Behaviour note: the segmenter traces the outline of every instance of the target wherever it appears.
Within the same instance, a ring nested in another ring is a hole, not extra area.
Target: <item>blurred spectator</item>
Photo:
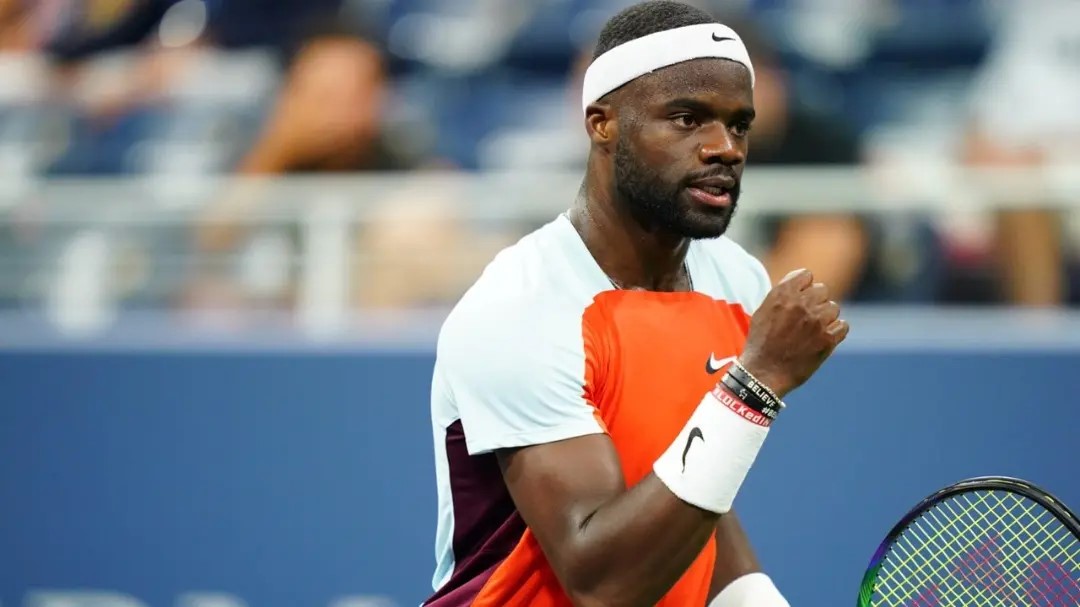
[[[772,165],[795,166],[831,165],[854,165],[860,163],[859,142],[849,126],[838,117],[815,111],[801,104],[792,95],[787,76],[773,47],[761,31],[745,20],[721,18],[741,34],[754,63],[756,77],[754,99],[757,116],[752,127],[747,171],[752,174],[754,167]],[[787,217],[769,217],[764,222],[765,239],[768,244],[762,259],[774,283],[792,270],[801,267],[810,268],[817,280],[826,283],[838,299],[849,299],[858,287],[867,264],[869,249],[867,226],[855,215],[828,214]]]
[[[318,24],[292,52],[286,77],[278,99],[257,140],[236,169],[239,175],[247,177],[308,173],[381,173],[422,168],[422,160],[397,145],[384,120],[389,84],[382,52],[375,44],[335,21]],[[353,234],[351,303],[366,308],[444,304],[456,297],[505,240],[494,236],[490,246],[459,221],[450,192],[407,190],[390,199],[350,199],[346,203],[361,205],[362,228]],[[207,210],[196,238],[201,251],[231,255],[249,240],[266,242],[266,230],[252,230],[247,220],[255,216],[267,190],[247,179]],[[212,295],[215,305],[227,300],[225,283],[236,283],[228,268],[225,274],[201,275],[198,290]],[[278,295],[286,300],[296,300],[295,286],[289,278]],[[302,245],[290,237],[284,237],[292,251]],[[197,294],[188,304],[199,306]]]
[[[69,104],[72,114],[66,126],[71,145],[49,169],[50,174],[115,174],[142,170],[137,145],[160,134],[177,114],[168,112],[178,87],[213,59],[211,50],[251,49],[275,52],[295,38],[300,27],[336,9],[341,0],[49,0],[62,5],[46,50],[57,69],[57,95],[53,101]]]
[[[356,35],[348,28],[335,23],[321,25],[306,36],[294,52],[278,99],[256,142],[240,163],[237,172],[242,176],[252,176],[310,172],[343,172],[405,170],[418,166],[417,160],[396,152],[382,129],[387,83],[382,54],[374,44]],[[242,195],[230,195],[209,207],[198,240],[201,248],[210,251],[224,251],[235,247],[242,234],[243,217],[252,212],[259,198],[248,191]]]
[[[40,18],[33,10],[32,0],[0,0],[0,52],[20,52],[37,49],[41,41],[42,35]]]
[[[1032,168],[1056,164],[1060,166],[1080,161],[1080,40],[1080,3],[1068,0],[1035,0],[1002,4],[998,32],[993,49],[981,71],[974,92],[971,127],[965,150],[966,159],[972,166],[991,169],[995,167]],[[949,294],[956,300],[1001,300],[1018,305],[1051,306],[1062,304],[1069,297],[1061,215],[1050,210],[1034,182],[1026,200],[994,200],[995,192],[984,192],[994,202],[1031,205],[1027,209],[997,213],[990,249],[977,262],[992,268],[990,285]]]
[[[239,169],[242,174],[264,174],[318,171],[388,171],[414,168],[417,163],[396,149],[383,127],[389,84],[382,53],[375,44],[355,34],[351,28],[330,23],[317,27],[296,50],[278,103],[259,140]]]

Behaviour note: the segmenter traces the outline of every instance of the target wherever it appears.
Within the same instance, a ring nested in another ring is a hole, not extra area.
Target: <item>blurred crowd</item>
[[[0,177],[9,182],[46,177],[332,174],[388,172],[580,169],[588,149],[574,102],[593,39],[606,19],[630,0],[0,0]],[[743,33],[758,72],[755,96],[759,117],[752,132],[749,173],[760,166],[932,166],[938,162],[980,167],[1080,166],[1080,0],[695,0]],[[1057,306],[1080,302],[1073,218],[1039,199],[1042,189],[1032,184],[1029,200],[1000,200],[1001,211],[986,213],[799,214],[758,218],[741,226],[740,239],[764,260],[774,277],[806,265],[849,301]],[[445,201],[428,192],[390,200],[356,239],[360,263],[351,300],[359,307],[441,306],[457,297],[495,250],[517,238],[524,228],[480,231],[454,222]],[[201,258],[199,266],[144,281],[159,286],[129,289],[133,306],[235,307],[295,304],[295,278],[251,279],[242,260],[289,258],[294,235],[256,230],[242,218],[258,211],[259,195],[232,190],[207,201],[193,228],[153,240],[171,254]],[[1,220],[0,306],[26,306],[40,296],[31,279],[13,270],[15,255],[35,248],[34,232],[25,228],[26,209],[8,209]]]

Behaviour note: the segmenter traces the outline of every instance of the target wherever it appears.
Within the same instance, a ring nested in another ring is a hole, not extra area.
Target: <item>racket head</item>
[[[920,501],[891,529],[870,560],[859,589],[858,607],[1080,607],[1080,521],[1065,504],[1045,490],[1023,479],[1000,476],[968,478],[939,490]]]

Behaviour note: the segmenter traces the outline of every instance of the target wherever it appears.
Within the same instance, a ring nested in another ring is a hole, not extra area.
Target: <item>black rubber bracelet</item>
[[[755,384],[747,380],[744,374],[734,373],[733,368],[728,370],[723,379],[726,386],[735,390],[737,394],[749,405],[756,409],[773,408],[779,408],[773,399]]]
[[[771,402],[761,398],[747,386],[743,384],[729,370],[721,379],[722,385],[745,404],[752,409],[766,415],[771,419],[775,419],[781,408]]]
[[[775,420],[780,413],[780,409],[774,408],[767,405],[756,398],[754,394],[739,386],[737,382],[730,375],[725,375],[716,386],[714,392],[727,392],[733,399],[762,417],[768,419],[770,423]],[[741,394],[747,394],[747,399],[742,399]],[[719,402],[724,403],[723,398]]]
[[[734,379],[763,401],[772,408],[781,409],[785,406],[765,385],[761,384],[751,375],[737,364],[733,364],[728,369],[727,373],[732,375]]]

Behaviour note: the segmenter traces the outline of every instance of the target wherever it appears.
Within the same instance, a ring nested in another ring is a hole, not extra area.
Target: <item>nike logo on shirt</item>
[[[717,359],[714,354],[710,354],[710,356],[706,363],[706,371],[710,374],[714,374],[722,368],[736,359],[736,356],[731,356],[721,359]]]

